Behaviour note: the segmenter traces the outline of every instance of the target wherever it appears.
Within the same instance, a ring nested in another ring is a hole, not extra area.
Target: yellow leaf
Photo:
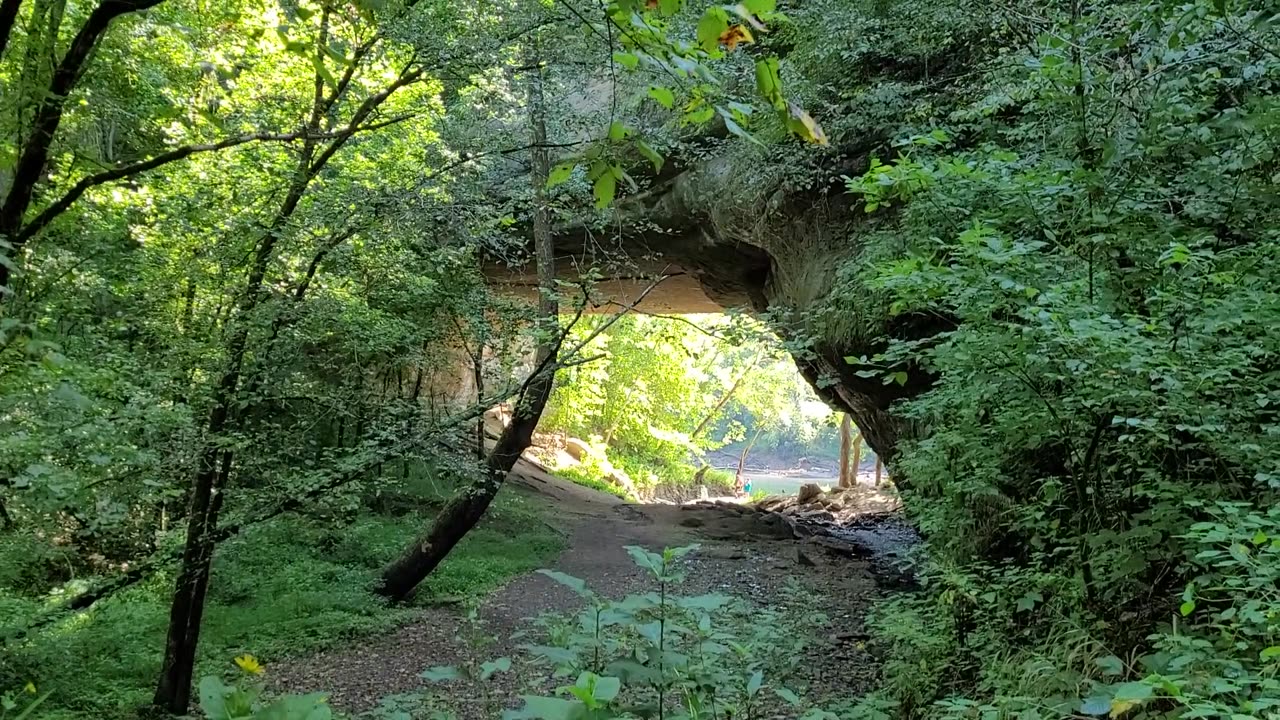
[[[751,43],[754,39],[750,31],[745,25],[739,24],[735,24],[724,31],[719,38],[719,42],[726,47],[728,51],[732,52],[738,44]]]
[[[23,690],[29,694],[37,694],[37,688],[34,683],[29,681],[26,684]]]
[[[789,116],[788,125],[795,133],[807,141],[815,144],[828,145],[828,140],[821,126],[802,108],[794,103],[787,102]]]
[[[1124,700],[1116,699],[1111,701],[1110,708],[1109,717],[1114,719],[1122,716],[1131,709],[1139,705],[1139,701],[1133,700]]]
[[[252,655],[246,654],[234,659],[234,663],[241,669],[246,672],[253,674],[261,674],[265,671],[262,665]]]

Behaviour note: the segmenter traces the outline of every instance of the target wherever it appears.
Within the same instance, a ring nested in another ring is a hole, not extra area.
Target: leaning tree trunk
[[[851,465],[851,478],[850,487],[858,485],[859,479],[861,463],[861,455],[863,440],[861,432],[858,432],[851,440],[853,455]]]
[[[758,365],[763,355],[758,353],[753,361],[739,376],[730,387],[719,399],[712,409],[690,434],[690,440],[698,437],[718,416],[727,403],[736,393],[742,384]]]
[[[743,492],[745,488],[745,483],[744,474],[746,461],[751,450],[762,433],[762,429],[757,429],[742,451],[737,465],[735,477],[735,492]]]
[[[515,404],[511,421],[488,456],[481,479],[451,499],[439,513],[428,530],[414,541],[398,558],[384,569],[378,592],[396,602],[408,598],[414,590],[448,555],[456,545],[481,519],[525,449],[530,446],[534,432],[552,392],[559,345],[556,328],[559,309],[555,293],[555,268],[549,216],[545,194],[550,168],[546,136],[541,62],[535,50],[531,55],[528,96],[532,125],[532,163],[531,180],[534,198],[534,245],[540,293],[539,314],[545,340],[538,344],[534,374],[526,381]]]
[[[840,457],[838,486],[844,488],[853,486],[850,462],[851,440],[851,421],[848,413],[842,413],[840,429]]]

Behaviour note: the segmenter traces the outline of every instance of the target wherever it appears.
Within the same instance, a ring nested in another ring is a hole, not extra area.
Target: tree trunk
[[[860,431],[851,439],[851,443],[853,451],[851,466],[851,481],[850,486],[854,486],[858,484],[858,479],[860,474],[862,439]]]
[[[876,456],[875,479],[874,484],[877,488],[881,486],[882,478],[882,470],[883,464],[879,455]]]
[[[214,537],[226,482],[232,469],[233,451],[221,449],[218,443],[234,423],[232,411],[237,397],[248,343],[250,317],[260,301],[263,282],[274,248],[278,231],[285,224],[282,217],[259,241],[245,291],[227,346],[228,364],[219,381],[206,429],[205,440],[189,501],[187,536],[171,608],[165,656],[153,703],[174,714],[185,714],[188,708],[193,667],[214,549]],[[294,182],[298,197],[302,194]]]
[[[218,445],[228,432],[235,429],[237,414],[233,412],[240,390],[242,370],[247,353],[251,317],[264,298],[263,283],[277,246],[310,184],[355,131],[351,130],[331,141],[322,151],[316,140],[305,141],[287,195],[258,240],[243,293],[230,321],[230,333],[227,345],[227,365],[215,391],[201,455],[190,498],[187,535],[171,608],[164,660],[152,703],[174,714],[186,714],[190,700],[191,680],[214,551],[218,536],[218,518],[227,481],[233,468],[234,452]],[[386,89],[367,98],[353,114],[349,128],[357,128],[390,95],[419,76],[421,72],[404,74]],[[305,128],[314,133],[337,96],[324,94],[324,79],[317,73],[312,111]],[[327,52],[327,10],[321,20],[316,53]]]
[[[476,483],[453,497],[437,515],[430,528],[407,548],[400,557],[384,569],[378,593],[395,601],[406,600],[418,585],[444,560],[456,545],[481,519],[512,469],[532,440],[532,435],[552,390],[555,368],[552,362],[530,379],[516,405],[511,421],[488,456],[483,477]]]
[[[476,355],[473,359],[473,381],[475,385],[477,404],[482,403],[484,398],[484,385],[482,360],[484,349],[484,342],[481,338]],[[476,420],[475,433],[477,446],[476,453],[477,459],[485,459],[485,417],[483,413]]]
[[[851,421],[848,413],[842,413],[840,429],[840,465],[838,486],[844,488],[851,487],[853,483],[850,468],[851,432]]]
[[[528,85],[528,99],[532,124],[532,165],[531,180],[534,198],[534,244],[540,292],[539,317],[545,331],[537,349],[534,374],[526,381],[514,406],[511,420],[487,458],[485,471],[481,479],[452,498],[435,518],[430,528],[407,548],[400,557],[384,569],[378,592],[394,601],[404,600],[448,555],[456,545],[480,520],[505,481],[506,477],[529,445],[553,388],[558,350],[558,304],[555,293],[555,262],[545,191],[550,170],[550,161],[546,143],[545,114],[542,84],[542,65],[535,49],[528,64],[533,68]]]
[[[723,408],[734,395],[744,381],[757,366],[762,356],[761,354],[757,354],[755,359],[748,367],[735,381],[724,395],[718,400],[716,404],[708,414],[690,434],[690,439],[697,438],[719,414]]]
[[[761,434],[762,430],[758,428],[749,441],[744,447],[739,459],[735,475],[735,492],[740,493],[744,491],[745,485],[744,475],[745,463],[750,451]]]

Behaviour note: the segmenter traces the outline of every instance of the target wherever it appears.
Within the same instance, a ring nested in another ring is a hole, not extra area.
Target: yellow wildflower
[[[253,674],[262,674],[264,669],[257,659],[251,655],[245,654],[234,659],[235,664],[243,671]]]

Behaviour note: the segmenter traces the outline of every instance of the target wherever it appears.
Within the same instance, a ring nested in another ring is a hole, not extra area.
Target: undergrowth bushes
[[[874,706],[905,717],[990,718],[1280,718],[1280,604],[1274,588],[1280,563],[1276,505],[1280,498],[1280,335],[1279,235],[1274,160],[1280,145],[1274,18],[1245,3],[1200,1],[1184,3],[1078,3],[1082,13],[1035,3],[1035,42],[992,58],[979,100],[900,140],[895,160],[882,159],[847,184],[879,222],[866,240],[873,248],[903,248],[894,258],[875,253],[846,267],[837,295],[880,292],[895,316],[942,318],[955,328],[928,338],[895,342],[875,358],[848,358],[859,375],[891,382],[896,373],[928,374],[933,390],[896,408],[920,433],[902,448],[894,470],[907,507],[930,541],[920,569],[923,591],[884,604],[876,624],[887,660],[884,686]]]
[[[300,655],[393,627],[411,614],[414,609],[389,606],[371,590],[380,569],[417,533],[434,505],[418,503],[418,513],[387,517],[364,509],[341,525],[331,519],[291,515],[248,530],[219,548],[202,636],[200,665],[207,673],[237,654],[250,653],[270,661]],[[37,717],[53,720],[123,717],[149,702],[159,664],[173,578],[167,571],[122,592],[85,613],[71,617],[10,645],[0,664],[0,688],[20,688],[29,681],[50,694]],[[484,523],[467,536],[443,566],[426,581],[416,597],[418,605],[481,596],[514,575],[542,566],[562,549],[562,538],[543,520],[540,505],[513,489],[502,495]],[[72,589],[70,583],[49,594],[34,593],[31,586],[0,586],[0,634],[19,628],[23,619],[33,617],[49,599]],[[22,564],[7,548],[1,554],[9,564]],[[42,555],[28,555],[27,563],[43,563]]]

